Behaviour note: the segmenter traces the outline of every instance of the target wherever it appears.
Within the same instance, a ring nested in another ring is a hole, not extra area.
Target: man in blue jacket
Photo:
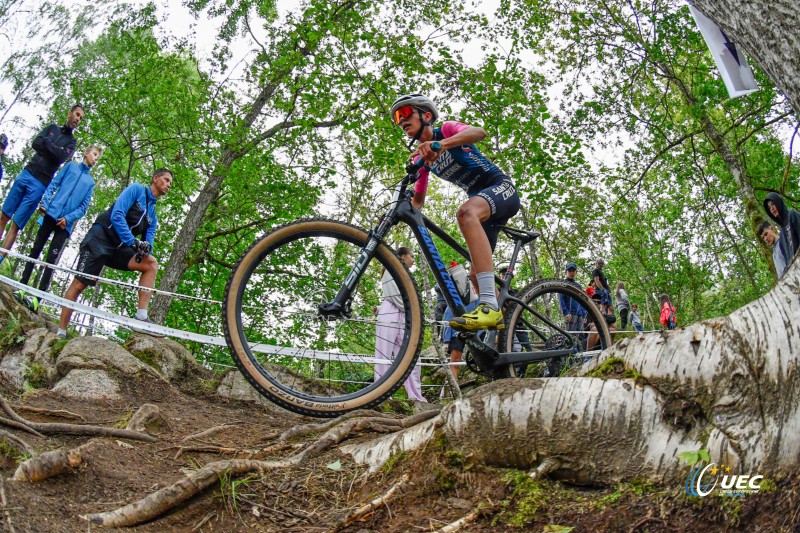
[[[44,193],[39,210],[44,215],[29,257],[38,259],[48,239],[53,236],[46,258],[46,263],[57,264],[64,244],[69,238],[76,221],[86,215],[92,196],[95,182],[89,173],[102,154],[102,147],[91,146],[84,151],[82,163],[69,162],[59,172]],[[38,287],[42,291],[47,291],[53,272],[51,268],[45,268]],[[22,284],[28,284],[35,264],[27,261],[21,280]]]
[[[62,128],[52,123],[33,140],[32,147],[36,153],[16,179],[3,204],[0,216],[0,236],[4,234],[8,221],[12,222],[2,244],[2,248],[9,249],[13,246],[19,231],[24,228],[31,216],[35,212],[47,186],[49,185],[60,165],[72,157],[77,143],[72,133],[84,117],[84,110],[79,104],[72,107],[68,115],[66,123]],[[4,259],[6,254],[1,253],[0,262]]]
[[[157,199],[171,189],[173,174],[169,169],[162,168],[155,171],[149,187],[136,183],[129,186],[120,194],[113,206],[99,216],[81,243],[77,269],[88,276],[75,276],[64,297],[75,302],[87,286],[94,286],[96,281],[92,276],[98,276],[105,265],[118,270],[141,272],[139,286],[153,288],[159,264],[151,255],[157,227],[156,206]],[[143,289],[138,296],[137,319],[149,323],[148,306],[152,293]],[[72,310],[65,307],[61,313],[58,336],[65,337]]]

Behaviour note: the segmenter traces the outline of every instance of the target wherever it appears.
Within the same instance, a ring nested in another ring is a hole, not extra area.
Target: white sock
[[[66,337],[66,330],[59,328],[58,327],[57,333],[57,337]]]
[[[489,305],[494,310],[498,310],[499,306],[496,295],[495,290],[494,272],[490,271],[486,272],[480,272],[476,274],[477,281],[479,286],[480,296],[480,303]]]
[[[137,309],[136,314],[136,319],[141,320],[147,320],[148,318],[148,310],[149,309],[146,308],[142,309]]]

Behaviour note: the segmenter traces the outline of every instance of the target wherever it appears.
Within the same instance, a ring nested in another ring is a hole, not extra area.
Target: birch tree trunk
[[[633,479],[676,482],[686,477],[689,468],[678,459],[678,452],[709,449],[711,461],[733,467],[734,472],[778,478],[796,470],[800,455],[800,340],[800,266],[794,261],[773,291],[726,317],[700,322],[684,329],[623,339],[582,369],[584,374],[594,369],[617,367],[614,375],[632,375],[631,379],[589,377],[498,381],[445,408],[438,417],[400,433],[342,448],[359,462],[378,468],[393,452],[419,448],[439,430],[468,457],[491,464],[530,469],[576,483],[602,485]],[[795,30],[800,26],[800,4],[795,0],[758,1],[698,0],[693,2],[751,54],[791,100],[796,111],[800,110],[800,41]]]

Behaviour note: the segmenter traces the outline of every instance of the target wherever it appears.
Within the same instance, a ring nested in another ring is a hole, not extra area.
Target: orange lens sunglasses
[[[409,117],[414,113],[415,109],[412,105],[406,105],[396,110],[394,114],[394,118],[395,124],[400,124],[401,120],[405,119]]]

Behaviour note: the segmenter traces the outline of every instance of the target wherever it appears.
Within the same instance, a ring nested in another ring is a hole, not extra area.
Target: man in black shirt
[[[84,117],[84,110],[79,104],[72,107],[68,115],[66,123],[62,128],[53,123],[46,128],[33,140],[32,147],[36,153],[16,179],[3,204],[0,216],[0,237],[3,233],[9,221],[12,222],[2,244],[2,248],[9,249],[13,246],[19,231],[23,229],[38,206],[46,189],[59,167],[73,155],[77,143],[72,133]],[[2,253],[0,257],[1,263],[6,254]]]
[[[595,294],[600,295],[600,306],[603,314],[610,314],[610,309],[612,303],[610,293],[610,287],[607,279],[602,270],[605,263],[601,257],[596,260],[596,266],[592,273],[595,290]]]

